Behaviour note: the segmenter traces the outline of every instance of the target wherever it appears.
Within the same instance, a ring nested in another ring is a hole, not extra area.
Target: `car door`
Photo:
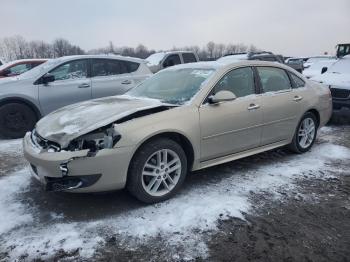
[[[290,80],[286,71],[283,69],[275,67],[269,67],[263,66],[261,67],[257,67],[257,72],[260,80],[262,92],[261,97],[261,101],[264,113],[263,120],[262,140],[260,144],[265,145],[280,142],[290,139],[295,130],[296,125],[298,121],[298,105],[295,100],[294,94]]]
[[[261,97],[256,94],[256,86],[253,71],[251,67],[243,67],[231,71],[224,75],[212,90],[211,94],[215,93],[221,90],[227,90],[233,92],[237,97],[234,101],[223,102],[219,104],[211,104],[206,102],[199,108],[201,135],[201,161],[205,161],[251,149],[259,146],[261,138],[261,133],[262,129],[261,124],[263,115],[260,107]]]
[[[136,82],[133,78],[133,76],[130,72],[131,68],[127,61],[118,60],[114,59],[93,59],[92,64],[92,98],[98,98],[103,97],[123,94],[135,86]]]
[[[49,73],[55,77],[54,81],[47,84],[39,84],[39,99],[41,108],[43,113],[47,114],[61,107],[78,102],[91,99],[91,80],[88,76],[88,59],[80,59],[63,63],[50,71]]]

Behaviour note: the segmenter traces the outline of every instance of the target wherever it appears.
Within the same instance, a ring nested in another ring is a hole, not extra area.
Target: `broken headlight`
[[[116,143],[121,139],[121,135],[115,130],[113,126],[105,129],[99,129],[88,134],[82,136],[74,140],[69,144],[68,149],[70,151],[76,151],[88,149],[90,153],[95,153],[100,150],[102,149],[113,148]]]

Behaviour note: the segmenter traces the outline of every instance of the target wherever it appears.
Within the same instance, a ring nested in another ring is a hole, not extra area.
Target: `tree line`
[[[86,51],[78,46],[71,43],[67,40],[63,38],[58,38],[50,43],[43,41],[27,41],[24,37],[17,35],[18,36],[7,37],[0,39],[0,57],[6,61],[11,61],[19,59],[34,58],[55,58],[70,55],[97,54],[116,54],[126,56],[136,57],[144,59],[157,51],[153,49],[150,49],[140,43],[137,47],[116,47],[111,40],[107,46]],[[232,43],[228,44],[217,43],[210,41],[203,47],[195,46],[174,47],[170,50],[180,50],[193,51],[197,53],[200,59],[204,61],[209,60],[214,60],[227,54],[230,54],[244,52],[255,52],[260,50],[253,45],[249,46],[241,43],[235,44]],[[156,50],[158,51],[165,51],[163,50]]]

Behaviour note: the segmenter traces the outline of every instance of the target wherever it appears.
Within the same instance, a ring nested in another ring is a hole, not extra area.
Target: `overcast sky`
[[[150,48],[159,49],[169,49],[175,46],[197,45],[202,46],[209,41],[220,43],[238,43],[253,44],[259,48],[287,55],[317,55],[326,51],[334,53],[336,43],[345,42],[350,42],[350,0],[245,0],[239,1],[227,0],[94,0],[1,0],[0,13],[0,38],[18,34],[24,36],[28,40],[44,40],[49,42],[58,37],[63,37],[86,50],[107,46],[109,41],[113,41],[115,46],[137,46],[140,42]]]

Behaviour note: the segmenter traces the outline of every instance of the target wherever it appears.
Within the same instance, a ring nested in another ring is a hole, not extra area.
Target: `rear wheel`
[[[165,138],[160,138],[151,141],[142,146],[137,152],[133,158],[129,172],[127,187],[130,193],[143,202],[150,203],[160,202],[169,198],[176,193],[181,186],[186,176],[187,170],[187,159],[185,153],[180,145],[172,140]]]
[[[298,153],[303,153],[307,151],[311,148],[315,141],[317,133],[317,129],[318,125],[317,120],[314,114],[310,112],[307,112],[302,118],[298,126],[294,135],[293,140],[289,147],[293,152]]]
[[[26,132],[33,129],[37,120],[36,114],[31,108],[24,104],[18,103],[10,103],[4,105],[0,107],[0,136],[6,138],[22,138]]]

